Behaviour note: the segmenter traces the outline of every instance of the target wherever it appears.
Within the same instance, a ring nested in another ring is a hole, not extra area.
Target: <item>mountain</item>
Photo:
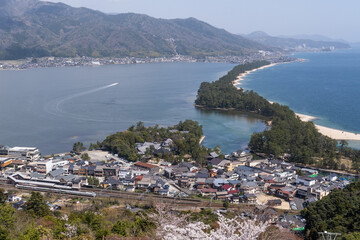
[[[271,36],[264,32],[258,31],[243,36],[252,40],[256,41],[261,44],[273,47],[280,48],[287,50],[303,51],[312,50],[328,50],[346,48],[350,48],[350,46],[346,43],[335,41],[317,41],[309,39],[298,39],[286,37],[275,37]]]
[[[317,41],[334,42],[338,42],[347,43],[349,42],[343,39],[337,39],[329,38],[329,37],[317,34],[299,34],[295,35],[281,35],[276,37],[285,38],[302,39],[307,39]]]
[[[173,55],[177,54],[197,56],[216,55],[241,55],[264,50],[272,50],[273,48],[265,46],[259,43],[214,27],[206,23],[193,18],[168,20],[152,18],[146,15],[130,13],[113,15],[105,14],[101,12],[84,8],[76,8],[60,3],[53,3],[34,0],[0,0],[0,9],[0,59],[15,59],[29,57],[56,56],[91,56],[95,57],[112,56],[134,56],[141,57],[148,56],[152,57]]]

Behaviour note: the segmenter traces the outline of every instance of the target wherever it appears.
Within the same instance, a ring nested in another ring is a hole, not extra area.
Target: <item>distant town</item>
[[[218,62],[225,63],[242,64],[259,60],[266,60],[274,63],[296,61],[297,59],[291,57],[285,56],[280,52],[269,52],[260,50],[258,53],[249,55],[239,56],[209,56],[202,58],[195,58],[190,56],[176,55],[172,57],[166,57],[152,58],[148,57],[144,58],[128,57],[119,58],[111,57],[102,58],[82,57],[69,58],[55,57],[29,58],[21,60],[0,61],[0,69],[7,70],[23,70],[33,68],[58,67],[67,67],[90,66],[94,66],[118,64],[129,64],[152,63],[181,62]]]
[[[298,166],[292,163],[286,162],[286,155],[283,159],[261,158],[255,159],[253,154],[245,151],[239,151],[228,154],[223,154],[215,151],[206,156],[206,166],[200,167],[192,160],[190,155],[185,157],[179,164],[173,164],[160,158],[150,158],[146,157],[150,150],[155,156],[163,156],[172,151],[173,140],[169,138],[159,142],[145,142],[136,144],[136,151],[142,157],[142,161],[133,162],[103,150],[91,150],[43,157],[37,147],[16,147],[0,146],[0,185],[13,187],[25,190],[46,192],[85,197],[104,197],[108,196],[124,198],[120,193],[137,194],[141,197],[147,196],[190,200],[194,198],[206,201],[211,205],[211,201],[222,201],[237,205],[245,204],[263,207],[271,206],[278,209],[289,210],[301,210],[309,204],[319,200],[326,196],[334,189],[343,189],[356,175],[341,176],[335,173],[324,173],[317,169]],[[277,219],[277,223],[287,228],[304,228],[305,220],[299,215],[288,215],[284,214]],[[19,209],[26,203],[20,197],[13,193],[10,200],[15,208]]]

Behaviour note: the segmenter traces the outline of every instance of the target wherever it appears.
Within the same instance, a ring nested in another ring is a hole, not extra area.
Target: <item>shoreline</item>
[[[314,123],[315,126],[318,131],[322,134],[333,139],[338,140],[356,141],[360,141],[360,133],[356,133],[332,128],[319,125]],[[247,75],[256,71],[259,70],[277,65],[278,63],[273,63],[268,65],[257,68],[252,70],[246,71],[237,76],[237,78],[231,83],[238,89],[242,89],[236,85],[241,85],[241,83]],[[304,114],[296,113],[295,113],[302,121],[307,122],[316,120],[319,118],[312,116]],[[269,101],[272,105],[275,102]]]
[[[272,63],[268,65],[267,65],[251,70],[246,71],[237,76],[237,77],[233,82],[232,80],[232,84],[239,90],[240,89],[242,89],[236,85],[241,85],[241,81],[242,81],[246,80],[244,78],[249,74],[257,71],[263,69],[270,67],[272,67],[278,64],[281,64],[279,63]]]
[[[328,127],[323,126],[316,124],[314,124],[318,131],[322,134],[336,140],[343,140],[356,141],[360,141],[360,134],[352,132],[345,131]],[[301,120],[305,122],[313,121],[319,118],[312,116],[303,114],[295,113],[300,119]]]

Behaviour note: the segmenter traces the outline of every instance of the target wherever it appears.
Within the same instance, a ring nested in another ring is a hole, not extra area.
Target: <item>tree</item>
[[[86,146],[85,148],[82,142],[77,142],[75,143],[74,144],[72,150],[74,152],[78,153],[83,151],[86,150]]]
[[[0,224],[3,225],[8,228],[12,227],[16,219],[15,214],[15,209],[11,206],[8,204],[3,204],[1,205],[0,206]]]
[[[229,208],[229,204],[230,205],[228,200],[227,200],[223,202],[223,206],[225,209]]]
[[[345,140],[340,140],[340,148],[342,149],[345,147],[343,146],[348,146],[348,142]]]
[[[10,236],[8,228],[4,227],[5,226],[0,226],[0,240],[9,240],[11,239]]]
[[[49,207],[46,202],[42,194],[38,192],[31,192],[31,194],[30,199],[26,202],[25,209],[27,212],[35,217],[43,217],[49,215],[50,215],[50,211]]]
[[[86,160],[87,160],[87,161],[91,159],[88,153],[83,153],[80,157],[81,159]]]
[[[126,237],[130,235],[130,230],[131,226],[132,226],[130,222],[126,220],[118,220],[114,225],[112,229],[112,233],[113,232],[121,236]]]
[[[4,189],[0,189],[0,204],[4,204],[6,202],[7,198],[7,193],[6,195]]]
[[[211,230],[210,226],[202,222],[190,222],[188,219],[188,215],[183,215],[175,214],[169,210],[166,205],[161,204],[154,206],[158,214],[150,214],[149,216],[157,224],[156,234],[160,239],[171,240],[203,239],[206,240],[220,240],[224,239],[235,240],[254,240],[258,238],[260,234],[264,232],[268,226],[270,226],[269,222],[264,222],[254,218],[250,219],[237,216],[233,218],[226,218],[222,215],[218,214],[217,228]]]
[[[99,186],[99,182],[100,183],[98,178],[97,178],[93,176],[89,176],[88,179],[88,184],[92,186]]]

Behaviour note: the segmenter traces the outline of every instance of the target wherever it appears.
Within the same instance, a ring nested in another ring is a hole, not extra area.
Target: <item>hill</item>
[[[340,233],[343,235],[338,239],[359,239],[360,235],[360,219],[358,214],[360,210],[360,181],[352,183],[342,190],[334,190],[327,196],[316,202],[310,204],[307,208],[302,211],[302,215],[306,218],[306,239],[318,239],[318,232],[322,232],[326,231],[334,233]]]
[[[332,41],[328,39],[330,41],[317,41],[310,39],[304,39],[285,37],[277,37],[271,36],[264,32],[258,31],[259,32],[254,32],[243,36],[262,44],[269,46],[286,50],[294,51],[301,51],[318,50],[325,51],[329,50],[347,48],[351,48],[347,43],[336,41]]]
[[[2,37],[0,41],[0,59],[16,59],[28,57],[56,56],[63,57],[84,56],[101,57],[112,56],[116,57],[123,56],[149,57],[168,56],[177,54],[194,56],[241,55],[248,54],[260,50],[271,50],[271,48],[245,38],[214,27],[206,23],[193,18],[168,20],[152,18],[146,15],[130,13],[111,15],[85,8],[76,8],[60,3],[53,3],[34,0],[0,0],[0,33]]]

